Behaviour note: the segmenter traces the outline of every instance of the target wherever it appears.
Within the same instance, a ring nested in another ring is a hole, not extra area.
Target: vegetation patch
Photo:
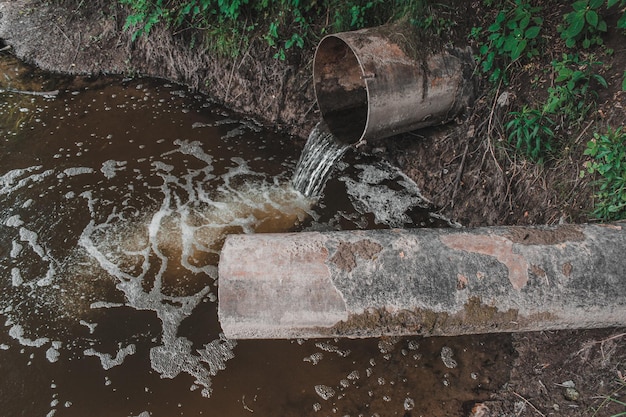
[[[590,174],[597,174],[599,178],[593,183],[597,186],[595,208],[593,214],[600,219],[607,220],[616,220],[626,218],[626,130],[622,127],[615,129],[609,128],[606,133],[595,133],[593,139],[588,144],[584,154],[592,157],[591,161],[586,162],[586,172]],[[581,172],[583,176],[585,171]]]

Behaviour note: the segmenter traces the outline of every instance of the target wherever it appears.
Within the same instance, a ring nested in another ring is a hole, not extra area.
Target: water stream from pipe
[[[310,133],[306,143],[296,167],[292,181],[294,188],[306,196],[314,198],[319,197],[334,167],[350,146],[339,142],[323,123],[318,123]]]

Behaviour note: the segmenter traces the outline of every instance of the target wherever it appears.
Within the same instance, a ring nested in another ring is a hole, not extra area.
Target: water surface
[[[415,184],[400,172],[376,158],[348,152],[316,201],[293,189],[291,181],[302,146],[293,140],[215,105],[209,99],[173,84],[150,79],[71,79],[48,76],[5,57],[1,64],[5,75],[0,96],[0,310],[0,407],[4,416],[246,416],[250,415],[313,416],[457,415],[498,388],[506,376],[511,348],[508,338],[483,336],[455,338],[397,338],[359,340],[230,341],[222,336],[216,313],[219,251],[226,234],[416,226],[446,226],[446,222],[430,216]],[[48,96],[18,93],[14,91],[59,91]]]

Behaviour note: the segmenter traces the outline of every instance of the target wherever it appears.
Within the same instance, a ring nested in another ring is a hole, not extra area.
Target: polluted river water
[[[165,81],[146,79],[52,77],[3,56],[0,88],[0,408],[3,416],[249,416],[466,416],[475,404],[485,400],[506,382],[512,361],[511,339],[504,334],[445,338],[392,338],[357,340],[228,340],[222,335],[217,317],[217,265],[222,244],[227,234],[399,227],[446,227],[448,223],[431,215],[415,184],[396,169],[370,156],[347,151],[317,198],[306,197],[292,187],[292,179],[302,148],[292,139],[215,105],[210,99]]]

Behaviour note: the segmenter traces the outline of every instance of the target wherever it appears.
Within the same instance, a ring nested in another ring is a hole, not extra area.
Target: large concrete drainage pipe
[[[351,144],[385,137],[449,121],[467,107],[472,97],[473,89],[471,80],[472,58],[470,50],[435,48],[421,45],[412,30],[408,30],[403,26],[381,26],[381,27],[334,34],[324,37],[317,48],[314,59],[313,72],[315,94],[323,118],[330,130],[339,141]]]
[[[609,225],[570,225],[551,228],[509,227],[466,229],[428,229],[278,234],[230,235],[222,250],[219,265],[218,314],[225,335],[230,338],[270,338],[371,337],[385,335],[456,335],[460,334],[626,326],[626,222]]]

